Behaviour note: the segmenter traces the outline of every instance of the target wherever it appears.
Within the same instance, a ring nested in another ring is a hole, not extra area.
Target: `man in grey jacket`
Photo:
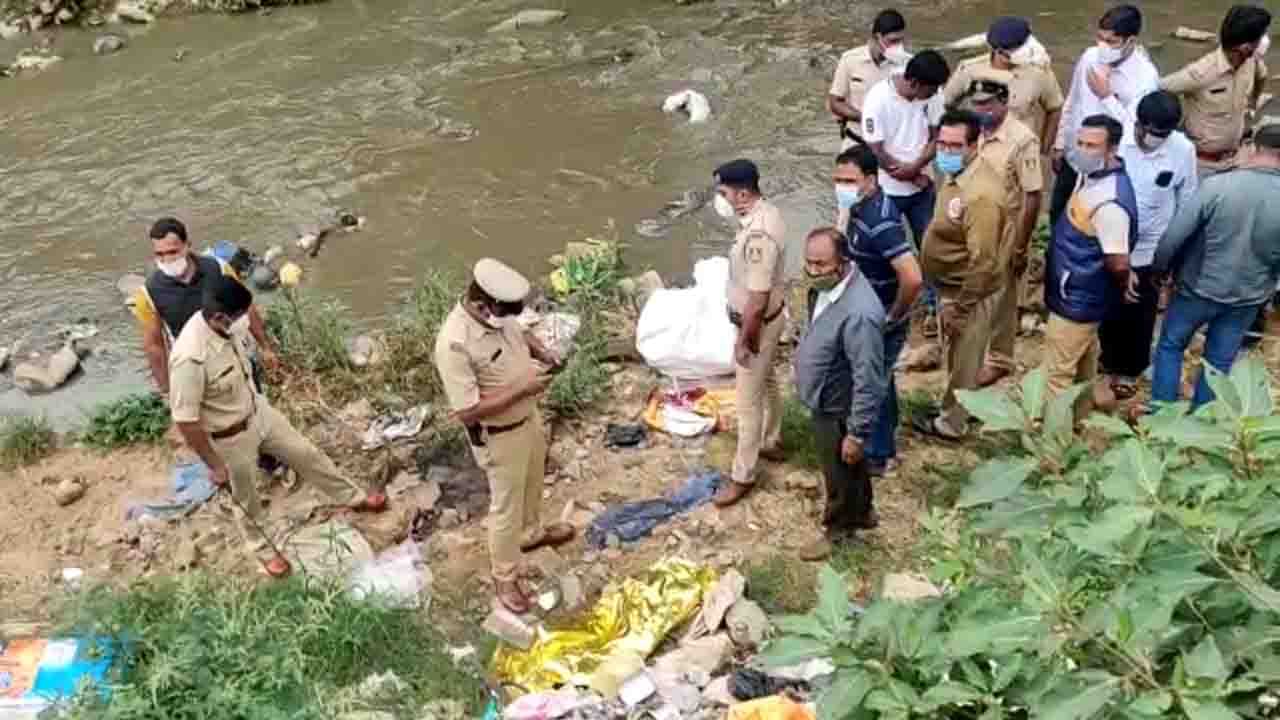
[[[1250,326],[1274,292],[1280,275],[1280,176],[1280,124],[1270,124],[1255,132],[1253,155],[1234,170],[1207,177],[1191,200],[1179,209],[1158,247],[1154,262],[1155,271],[1176,273],[1178,292],[1169,307],[1155,355],[1152,400],[1158,403],[1176,402],[1180,397],[1183,353],[1198,329],[1205,327],[1204,361],[1219,371],[1228,373]],[[1195,389],[1192,405],[1198,407],[1214,398],[1202,374]]]
[[[883,330],[886,314],[877,293],[843,252],[846,240],[835,228],[825,227],[810,231],[805,244],[805,271],[811,283],[808,326],[794,356],[798,398],[810,410],[825,481],[824,540],[800,552],[803,560],[821,560],[830,555],[832,543],[847,539],[856,531],[875,528],[878,523],[873,506],[872,485],[863,453],[888,389],[888,373],[884,360]]]

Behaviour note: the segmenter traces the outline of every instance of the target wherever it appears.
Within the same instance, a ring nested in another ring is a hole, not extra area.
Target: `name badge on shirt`
[[[947,207],[947,214],[950,220],[954,222],[958,222],[962,220],[964,214],[965,206],[961,198],[955,197],[950,200]]]

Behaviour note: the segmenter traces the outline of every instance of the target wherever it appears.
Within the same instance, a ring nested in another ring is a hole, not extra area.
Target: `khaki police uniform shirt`
[[[1160,88],[1181,96],[1184,113],[1185,132],[1196,145],[1197,151],[1204,153],[1216,153],[1236,150],[1241,143],[1245,130],[1246,117],[1268,76],[1268,71],[1264,63],[1252,56],[1237,70],[1232,69],[1223,51],[1219,48],[1160,81]]]
[[[743,312],[749,292],[769,292],[770,296],[766,311],[766,317],[775,313],[784,302],[785,226],[781,214],[773,204],[761,198],[745,218],[729,255],[730,267],[728,290],[728,304],[734,311]]]
[[[922,266],[927,279],[945,289],[959,292],[961,302],[975,302],[999,290],[1004,269],[1008,262],[1009,249],[1004,246],[1010,235],[1004,230],[1009,217],[1003,207],[1005,189],[991,173],[982,172],[974,160],[959,176],[946,178],[939,189],[933,218],[925,234]]]
[[[1047,115],[1062,109],[1065,99],[1060,83],[1050,67],[1039,65],[1018,65],[1007,71],[1012,77],[1009,87],[1009,110],[1011,115],[1019,120],[1039,139],[1043,137]],[[991,58],[989,54],[962,61],[952,75],[943,91],[946,105],[954,105],[968,90],[973,80],[981,78],[992,69]]]
[[[503,318],[501,331],[477,321],[459,302],[448,315],[437,336],[435,350],[436,365],[451,407],[455,412],[475,406],[483,396],[524,381],[532,367],[532,358],[523,330],[514,317]],[[520,422],[528,418],[535,406],[536,398],[525,398],[504,412],[487,418],[482,422],[489,426],[502,426]]]
[[[188,321],[174,344],[169,357],[170,381],[169,401],[173,420],[180,423],[200,422],[207,432],[216,433],[227,429],[248,418],[254,413],[257,400],[252,386],[250,364],[237,341],[221,337],[209,327],[202,313],[197,313]]]
[[[1002,207],[1008,220],[1005,224],[1005,230],[1010,236],[1004,240],[1010,250],[1018,231],[1026,193],[1042,192],[1044,184],[1039,140],[1032,131],[1010,114],[994,133],[982,136],[977,155],[974,160],[975,172],[990,173],[1004,192]]]
[[[860,114],[865,95],[870,88],[889,74],[890,65],[887,61],[878,64],[873,60],[869,47],[864,45],[844,53],[837,64],[829,94],[842,99]]]

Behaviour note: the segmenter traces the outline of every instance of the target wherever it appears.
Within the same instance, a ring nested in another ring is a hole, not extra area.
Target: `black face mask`
[[[524,305],[523,301],[518,301],[514,302],[494,302],[492,313],[495,317],[510,317],[520,315],[524,309]]]

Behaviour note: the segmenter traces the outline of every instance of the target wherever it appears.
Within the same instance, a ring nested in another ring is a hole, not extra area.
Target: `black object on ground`
[[[605,441],[606,447],[620,448],[618,447],[634,447],[639,445],[647,439],[647,430],[644,425],[639,423],[621,424],[610,423],[606,428]]]
[[[772,677],[762,672],[748,668],[741,668],[734,671],[730,677],[728,688],[731,695],[741,701],[745,701],[779,694],[788,690],[793,690],[807,693],[809,689],[808,683],[798,680],[792,680]]]

